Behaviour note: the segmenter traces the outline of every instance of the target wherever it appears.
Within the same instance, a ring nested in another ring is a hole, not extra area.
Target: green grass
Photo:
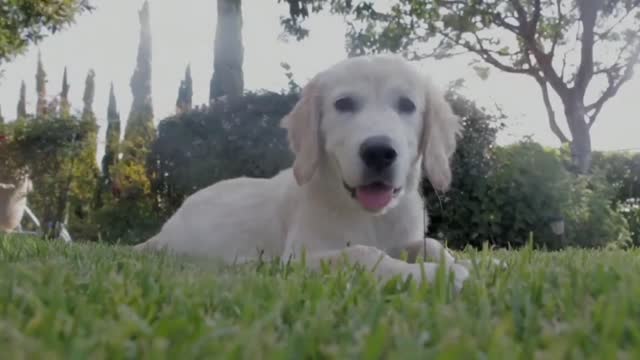
[[[511,268],[503,272],[483,264],[459,295],[454,295],[445,281],[422,287],[397,281],[381,286],[368,273],[355,269],[313,274],[296,267],[283,268],[270,264],[225,269],[206,263],[192,264],[170,256],[136,254],[123,247],[52,243],[27,238],[0,238],[0,357],[7,359],[187,359],[191,358],[388,359],[584,359],[640,359],[640,252],[573,250],[547,254],[527,249],[517,252],[496,252],[489,254],[506,260]],[[486,260],[487,253],[468,254]]]

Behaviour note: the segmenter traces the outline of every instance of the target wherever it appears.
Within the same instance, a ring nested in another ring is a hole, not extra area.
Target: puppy
[[[398,259],[403,249],[414,255],[425,249],[437,261],[443,254],[446,268],[454,273],[455,287],[459,290],[470,273],[435,239],[424,239],[425,213],[419,190],[420,180],[425,176],[437,190],[446,191],[451,183],[450,157],[455,150],[460,124],[442,94],[406,60],[396,55],[373,55],[347,59],[316,75],[303,89],[300,100],[282,122],[295,158],[293,166],[268,179],[242,177],[218,182],[193,194],[164,225],[159,233],[140,245],[136,249],[165,249],[180,254],[218,258],[230,263],[254,259],[260,256],[298,259],[302,251],[306,251],[306,265],[317,269],[322,262],[337,264],[344,260],[360,263],[384,280],[396,275],[422,280],[421,265]],[[439,264],[428,261],[424,266],[425,281],[434,281]]]

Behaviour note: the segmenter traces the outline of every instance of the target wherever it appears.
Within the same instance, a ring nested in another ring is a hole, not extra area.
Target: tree
[[[188,65],[185,72],[185,78],[181,81],[180,86],[178,92],[178,97],[176,103],[176,113],[179,114],[191,110],[192,106],[192,98],[193,94],[191,70],[190,65]]]
[[[3,1],[0,7],[0,51],[0,66],[5,62],[12,60],[15,56],[20,54],[32,43],[37,43],[45,37],[47,33],[55,33],[73,23],[79,14],[93,9],[88,0],[51,0],[46,2],[35,0],[22,0],[20,1]]]
[[[0,108],[0,125],[4,124],[4,116],[3,118],[1,107]]]
[[[122,145],[122,158],[115,167],[114,171],[116,186],[124,197],[139,202],[150,190],[150,183],[146,165],[148,155],[152,144],[157,136],[153,120],[153,111],[151,91],[152,68],[151,66],[152,48],[150,22],[149,4],[146,0],[139,12],[140,28],[140,38],[137,59],[137,65],[130,82],[130,87],[132,91],[133,99],[131,108],[125,129],[124,138]]]
[[[468,1],[445,0],[424,2],[411,0],[398,0],[385,12],[369,1],[329,1],[332,11],[347,15],[350,26],[347,36],[351,55],[383,51],[403,51],[411,58],[442,57],[463,53],[471,53],[490,66],[505,72],[529,77],[539,86],[551,129],[561,142],[570,144],[574,169],[583,174],[590,168],[591,148],[590,130],[604,106],[632,76],[640,57],[640,0],[502,0]],[[308,16],[310,4],[312,12],[319,12],[328,1],[308,0],[285,0],[289,5],[290,17],[282,21],[286,30],[301,39],[307,35],[299,20]],[[559,98],[571,137],[564,134],[558,124],[551,99],[550,89]],[[589,95],[597,91],[598,80],[606,84],[603,91],[593,98]],[[487,68],[478,67],[485,73]]]
[[[85,87],[83,95],[83,118],[92,118],[95,122],[95,116],[93,112],[93,107],[92,109],[94,99],[95,91],[95,71],[92,69],[90,69],[85,80]]]
[[[68,83],[67,76],[67,67],[65,66],[63,75],[62,88],[60,96],[60,111],[62,118],[66,118],[70,116],[70,103],[68,97],[70,87]]]
[[[95,91],[95,71],[91,68],[87,73],[83,95],[83,110],[80,121],[87,129],[86,138],[80,147],[80,152],[77,156],[72,172],[74,180],[71,189],[69,203],[71,211],[67,214],[70,220],[70,229],[78,237],[86,239],[94,239],[96,231],[95,223],[91,221],[92,216],[100,201],[100,197],[98,185],[99,171],[96,161],[97,143],[97,123],[93,107]]]
[[[152,58],[152,43],[149,12],[149,2],[145,1],[139,13],[140,27],[140,36],[136,68],[130,82],[130,86],[133,96],[133,100],[128,120],[126,125],[124,137],[125,142],[142,141],[141,145],[147,146],[155,139],[155,130],[153,122],[153,108],[151,92],[152,70],[151,62]],[[144,161],[143,154],[136,155],[129,152],[125,151],[124,156],[126,161],[133,157],[140,161]]]
[[[217,19],[214,49],[214,72],[210,84],[210,102],[223,96],[230,98],[236,98],[242,95],[244,88],[244,83],[242,66],[243,64],[244,50],[242,42],[242,17],[241,0],[217,0]]]
[[[117,108],[116,98],[115,97],[113,83],[111,83],[107,111],[107,123],[105,152],[102,161],[102,171],[105,181],[105,185],[109,185],[112,183],[111,174],[111,168],[116,164],[117,160],[119,143],[120,143],[120,133],[121,129],[120,120],[120,115]]]
[[[36,89],[37,95],[36,116],[40,116],[44,114],[47,109],[46,92],[46,85],[47,81],[46,77],[46,73],[43,66],[40,52],[38,52],[38,57],[36,77]]]
[[[24,81],[21,82],[19,100],[17,106],[17,118],[19,119],[24,118],[27,116],[26,107],[26,85]]]

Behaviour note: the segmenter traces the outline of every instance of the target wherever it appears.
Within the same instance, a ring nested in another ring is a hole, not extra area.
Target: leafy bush
[[[280,120],[292,109],[298,98],[296,94],[248,93],[243,97],[233,101],[215,103],[209,108],[196,109],[161,121],[158,128],[158,137],[153,145],[149,163],[150,169],[156,173],[153,190],[158,196],[165,215],[173,213],[186,197],[196,191],[224,179],[243,176],[258,177],[270,177],[291,164],[292,158],[286,139],[286,131],[279,127]]]
[[[488,180],[491,173],[496,165],[495,155],[496,135],[503,126],[501,116],[489,113],[472,102],[453,91],[448,91],[446,96],[455,114],[461,117],[463,127],[456,151],[451,161],[453,177],[450,190],[442,194],[435,193],[428,181],[424,181],[422,186],[430,221],[428,232],[433,236],[447,239],[450,246],[463,247],[469,243],[476,245],[481,245],[487,231],[481,228],[481,224],[487,224],[487,209],[483,208],[483,199],[486,195],[490,184]]]
[[[29,205],[45,225],[63,221],[70,202],[83,197],[82,191],[93,191],[78,186],[85,175],[77,172],[82,165],[82,154],[89,137],[97,131],[95,123],[71,117],[58,117],[53,114],[35,118],[28,117],[3,125],[0,129],[0,134],[5,140],[0,145],[0,182],[28,173],[33,183],[34,190],[29,196]],[[86,218],[74,221],[72,216],[71,227],[85,227]]]
[[[630,199],[619,205],[618,212],[624,216],[629,226],[629,230],[632,242],[632,245],[637,247],[640,246],[640,199]]]
[[[610,187],[615,191],[614,197],[615,203],[623,203],[630,199],[640,199],[640,153],[614,152],[593,152],[593,163],[592,167],[594,172],[603,174]]]
[[[516,144],[495,149],[494,169],[488,173],[485,185],[486,192],[466,203],[450,204],[452,213],[463,207],[462,212],[466,218],[466,225],[459,219],[460,228],[455,228],[448,224],[442,234],[454,246],[481,246],[484,241],[497,246],[511,246],[516,247],[524,245],[532,234],[535,246],[556,249],[568,246],[587,247],[601,247],[613,244],[626,244],[631,240],[626,219],[621,214],[615,211],[612,205],[613,194],[602,176],[575,176],[566,169],[558,151],[545,149],[540,145],[527,139]],[[564,219],[565,231],[562,236],[554,234],[551,229],[552,222]]]

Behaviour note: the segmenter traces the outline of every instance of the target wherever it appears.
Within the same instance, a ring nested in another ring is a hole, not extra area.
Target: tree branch
[[[629,15],[633,13],[633,9],[634,9],[640,5],[640,2],[637,3],[632,5],[632,7],[626,10],[625,14],[619,18],[619,19],[608,28],[605,30],[601,32],[594,32],[594,35],[598,38],[594,41],[598,41],[603,39],[607,36],[619,25],[626,19],[627,19]]]
[[[510,0],[516,11],[520,24],[520,36],[523,38],[525,46],[532,54],[536,60],[538,66],[543,73],[546,79],[553,89],[563,98],[567,95],[568,89],[562,78],[557,73],[553,67],[552,62],[552,53],[548,54],[538,47],[535,36],[538,24],[541,14],[541,4],[540,0],[535,0],[532,21],[528,23],[526,11],[519,0]]]
[[[512,73],[527,74],[531,75],[533,72],[533,68],[525,69],[507,65],[501,62],[496,58],[492,54],[489,50],[485,49],[483,45],[483,41],[476,33],[472,33],[476,40],[477,47],[474,46],[467,41],[462,41],[454,39],[449,34],[442,32],[439,34],[445,37],[451,41],[480,56],[484,61],[505,72]]]
[[[634,72],[634,68],[640,61],[640,39],[638,41],[628,58],[626,64],[623,66],[618,66],[614,65],[606,69],[602,69],[601,72],[607,76],[608,86],[598,99],[593,103],[585,107],[585,113],[593,112],[589,116],[589,128],[593,125],[603,106],[608,100],[615,96],[621,87],[632,78]],[[620,69],[624,69],[621,76],[617,79]]]
[[[562,131],[559,126],[558,126],[550,99],[547,84],[543,77],[538,74],[534,76],[541,89],[544,103],[547,113],[550,127],[552,131],[558,138],[563,144],[570,142],[566,135]]]

